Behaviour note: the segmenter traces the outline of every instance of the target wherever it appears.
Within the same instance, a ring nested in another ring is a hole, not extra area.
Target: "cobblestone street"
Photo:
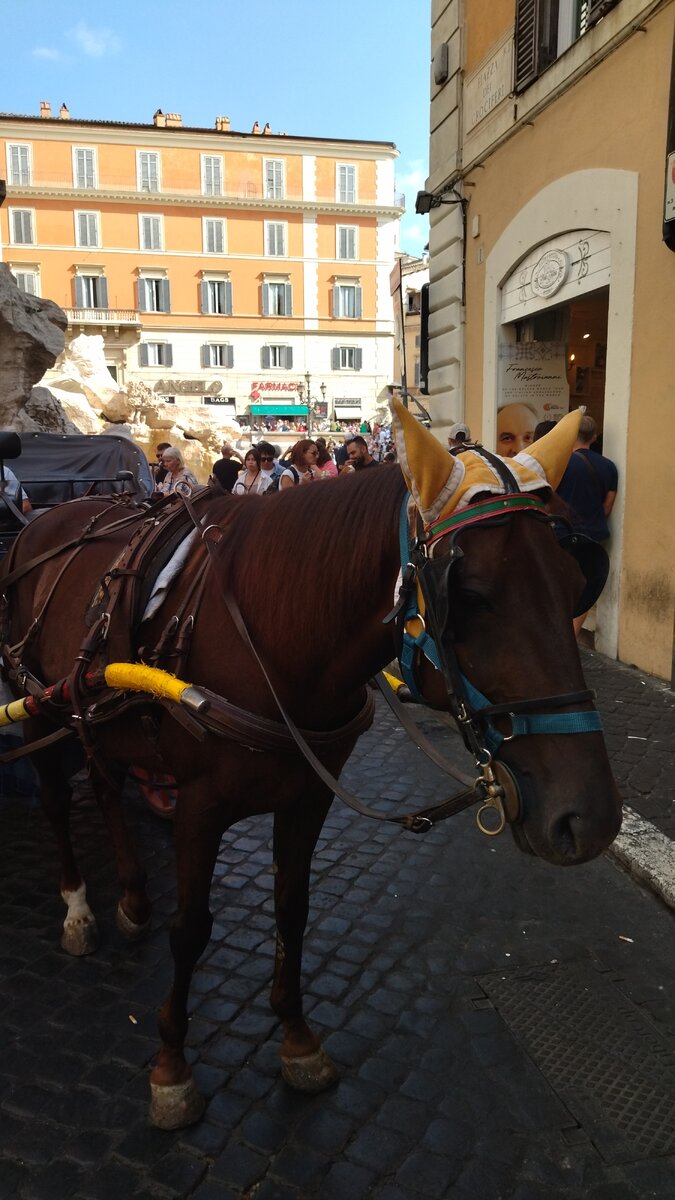
[[[77,842],[102,936],[101,949],[89,959],[71,960],[59,948],[62,905],[56,889],[57,857],[37,800],[6,795],[2,801],[3,865],[0,886],[0,1200],[96,1200],[165,1197],[354,1200],[367,1196],[384,1200],[672,1200],[675,1175],[675,974],[671,912],[607,856],[585,867],[562,871],[521,855],[508,835],[492,841],[479,834],[468,812],[421,838],[356,816],[335,802],[317,851],[305,959],[307,1013],[343,1073],[339,1085],[316,1098],[293,1093],[278,1079],[278,1027],[268,1005],[274,941],[269,817],[245,822],[223,842],[213,892],[214,936],[195,976],[190,1043],[198,1084],[210,1100],[204,1121],[190,1130],[168,1135],[147,1126],[148,1065],[156,1048],[156,1012],[171,978],[167,931],[173,905],[171,828],[155,819],[133,793],[129,811],[149,869],[156,921],[147,942],[128,948],[114,927],[116,887],[98,812],[85,794],[75,810]],[[674,828],[662,785],[669,748],[630,740],[619,714],[630,708],[630,734],[666,739],[665,710],[672,712],[672,694],[633,673],[586,654],[588,685],[597,687],[620,783],[631,805],[642,813],[655,786],[654,815],[666,832]],[[380,706],[375,727],[361,741],[343,777],[369,804],[383,797],[401,810],[447,796],[446,781],[416,753]],[[460,767],[469,768],[457,739],[446,737]],[[631,695],[651,688],[642,706]],[[437,718],[424,722],[436,737]]]

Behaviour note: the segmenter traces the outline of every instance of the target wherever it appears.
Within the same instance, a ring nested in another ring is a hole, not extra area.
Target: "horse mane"
[[[358,623],[360,603],[371,600],[379,581],[379,565],[383,551],[397,543],[399,509],[406,487],[399,466],[392,464],[266,495],[230,498],[238,506],[217,549],[227,578],[236,593],[243,613],[262,629],[278,629],[299,639],[327,637],[326,652],[331,651],[331,631],[338,631],[346,621]]]

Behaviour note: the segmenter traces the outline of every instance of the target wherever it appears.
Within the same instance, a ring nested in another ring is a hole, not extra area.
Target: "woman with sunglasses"
[[[261,455],[257,447],[251,447],[244,456],[244,469],[234,484],[232,491],[232,495],[264,494],[272,486],[271,477],[267,472],[262,470]]]

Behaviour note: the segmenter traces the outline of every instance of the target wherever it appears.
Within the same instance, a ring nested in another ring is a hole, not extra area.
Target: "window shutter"
[[[270,366],[270,347],[265,345],[261,349],[261,365],[263,369],[268,369]]]
[[[286,346],[283,348],[284,352],[284,365],[285,369],[292,369],[293,365],[293,350],[291,346]]]
[[[170,284],[168,279],[161,279],[159,282],[159,311],[168,313],[170,311]]]
[[[289,282],[284,284],[284,316],[292,316],[292,284]]]
[[[201,311],[204,315],[210,312],[209,303],[209,285],[207,281],[202,281],[200,286],[201,298]]]
[[[207,368],[211,366],[210,347],[208,344],[203,344],[200,349],[200,366],[203,368]]]
[[[224,347],[225,354],[224,355],[224,366],[227,368],[233,368],[233,347],[230,343]]]
[[[262,288],[262,316],[270,316],[270,309],[269,286],[267,283],[263,283]]]
[[[524,90],[537,76],[539,68],[538,58],[539,22],[539,0],[517,0],[515,39],[515,77],[514,90],[518,92]]]
[[[356,318],[362,318],[362,290],[359,286],[354,289],[355,301],[354,307],[355,309],[354,314]]]
[[[354,370],[362,370],[362,349],[357,347],[354,351]]]
[[[333,289],[333,317],[335,318],[339,317],[339,287],[335,286]]]
[[[171,344],[166,344],[163,346],[162,361],[162,365],[169,367],[173,367],[173,353]]]
[[[100,276],[97,281],[97,298],[98,302],[97,307],[101,309],[108,309],[108,285],[107,280],[104,276]]]
[[[84,281],[82,277],[77,274],[74,278],[74,283],[75,305],[76,308],[85,308]]]
[[[138,346],[139,364],[142,367],[147,367],[149,363],[148,344],[142,343]]]
[[[334,347],[331,351],[331,369],[335,371],[340,369],[340,362],[341,356],[339,347]]]
[[[139,277],[137,285],[138,291],[138,308],[140,312],[144,312],[148,311],[146,293],[145,278]]]
[[[232,284],[230,280],[225,280],[223,287],[223,314],[230,316],[232,315]]]

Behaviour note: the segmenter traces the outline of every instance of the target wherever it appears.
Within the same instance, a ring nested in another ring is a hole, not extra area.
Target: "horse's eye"
[[[474,590],[466,588],[460,588],[457,594],[457,598],[460,604],[467,609],[473,611],[491,611],[492,606],[487,597]]]

